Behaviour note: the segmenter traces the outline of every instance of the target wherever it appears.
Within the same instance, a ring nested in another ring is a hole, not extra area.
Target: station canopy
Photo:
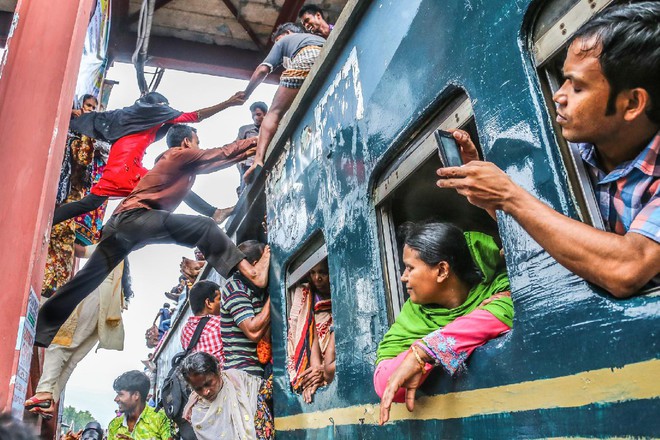
[[[290,21],[296,21],[299,9],[305,4],[315,4],[325,11],[328,23],[334,23],[348,0],[223,0],[156,0],[149,45],[147,66],[159,67],[240,79],[248,79],[256,67],[264,58],[271,46],[270,35],[278,25]],[[111,0],[112,16],[110,43],[110,55],[114,61],[130,62],[136,43],[141,0]],[[0,0],[0,46],[4,46],[17,0]]]

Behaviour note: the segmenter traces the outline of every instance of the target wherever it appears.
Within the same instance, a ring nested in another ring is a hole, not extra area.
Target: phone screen
[[[442,130],[436,130],[434,134],[436,139],[439,157],[442,163],[443,167],[448,167],[461,166],[463,163],[458,144],[450,132]]]

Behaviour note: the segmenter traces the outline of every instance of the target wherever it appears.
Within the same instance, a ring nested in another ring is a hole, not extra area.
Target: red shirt
[[[130,194],[140,180],[149,171],[141,165],[146,150],[155,140],[158,131],[165,123],[194,123],[199,121],[198,112],[188,112],[162,124],[158,124],[144,131],[124,136],[116,141],[112,146],[106,166],[100,179],[91,189],[91,193],[100,196],[111,196],[124,197]]]
[[[197,344],[192,352],[202,351],[212,355],[220,361],[221,365],[224,364],[223,346],[221,332],[221,320],[220,316],[215,316],[207,315],[211,317],[206,324]],[[190,316],[181,332],[181,344],[185,350],[189,345],[197,325],[203,316]]]

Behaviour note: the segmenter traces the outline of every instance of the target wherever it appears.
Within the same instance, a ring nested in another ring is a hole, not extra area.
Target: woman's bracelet
[[[410,346],[410,348],[415,357],[422,372],[423,373],[425,372],[425,368],[426,362],[422,360],[414,344]]]

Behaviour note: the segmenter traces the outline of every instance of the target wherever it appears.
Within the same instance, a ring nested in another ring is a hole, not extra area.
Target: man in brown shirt
[[[132,251],[153,243],[174,243],[191,247],[197,246],[209,262],[222,276],[227,277],[236,269],[259,287],[266,286],[270,253],[268,248],[263,258],[255,265],[250,264],[229,238],[215,223],[211,218],[191,215],[171,214],[190,191],[197,174],[214,172],[239,162],[254,154],[257,137],[237,141],[220,148],[201,150],[195,128],[177,123],[170,129],[167,136],[167,143],[170,149],[159,156],[152,170],[144,176],[130,195],[120,204],[104,227],[101,241],[85,266],[67,283],[43,304],[39,312],[35,345],[48,346],[64,322],[80,302],[95,289],[117,264]]]

